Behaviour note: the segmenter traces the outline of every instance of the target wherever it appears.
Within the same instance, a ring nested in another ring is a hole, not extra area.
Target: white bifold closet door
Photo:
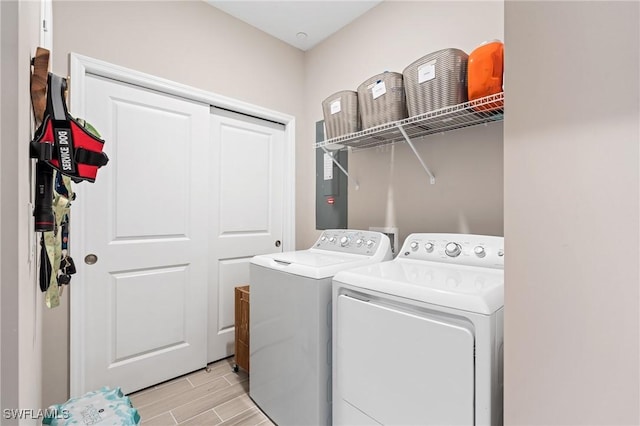
[[[249,260],[254,255],[282,250],[284,131],[283,125],[211,107],[206,104],[87,73],[85,89],[85,117],[102,133],[110,163],[99,171],[96,182],[77,185],[79,199],[71,214],[80,217],[72,231],[76,243],[73,254],[80,268],[72,286],[81,287],[72,295],[73,321],[81,321],[72,337],[73,392],[78,394],[105,386],[120,386],[126,394],[204,367],[209,362],[232,355],[234,351],[234,286],[249,284]],[[82,259],[91,253],[98,258],[94,264],[85,264]]]
[[[82,321],[82,336],[78,339],[81,346],[82,382],[78,393],[106,386],[119,386],[128,393],[203,367],[206,363],[207,328],[208,218],[210,142],[210,109],[208,105],[109,79],[88,74],[86,78],[85,117],[99,130],[106,141],[105,150],[110,158],[109,164],[100,170],[95,184],[84,183],[78,184],[79,209],[73,208],[72,214],[82,214],[82,229],[72,228],[72,236],[82,233],[83,253],[73,252],[78,264],[86,255],[93,254],[98,258],[94,264],[82,264],[74,286],[82,286],[72,303],[80,307],[81,315],[72,317],[70,321]]]
[[[210,362],[226,357],[234,353],[234,290],[236,286],[249,284],[249,261],[255,255],[282,251],[283,220],[284,158],[284,125],[212,107],[211,123],[211,178],[209,204],[210,230],[209,285],[208,358]]]

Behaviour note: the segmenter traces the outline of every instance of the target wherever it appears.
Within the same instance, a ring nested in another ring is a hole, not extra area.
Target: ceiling
[[[310,49],[381,2],[382,0],[321,1],[315,0],[282,1],[266,0],[247,1],[243,0],[204,0],[209,4],[289,44],[304,51]]]

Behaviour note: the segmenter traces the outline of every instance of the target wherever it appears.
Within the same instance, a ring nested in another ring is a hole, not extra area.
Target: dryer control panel
[[[317,249],[346,253],[365,255],[373,255],[380,251],[385,252],[390,250],[390,242],[387,236],[379,232],[341,229],[325,230],[312,248]]]
[[[504,268],[504,237],[467,234],[416,233],[408,235],[397,257],[448,263],[460,265],[479,266],[500,269]]]

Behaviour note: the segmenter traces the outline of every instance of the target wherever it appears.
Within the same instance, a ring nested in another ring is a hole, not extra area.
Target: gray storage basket
[[[402,74],[395,72],[386,72],[367,79],[357,88],[358,94],[358,100],[362,123],[362,128],[365,129],[387,123],[407,118],[407,113],[405,93]],[[372,91],[377,83],[384,83],[385,93],[375,98]]]
[[[356,132],[360,130],[360,117],[358,107],[358,96],[356,92],[344,90],[336,93],[330,96],[322,102],[322,106],[326,132],[326,139],[330,139],[347,134]]]
[[[449,106],[467,102],[467,68],[468,56],[463,50],[448,48],[431,53],[417,60],[404,69],[403,73],[406,91],[408,112],[411,117]]]

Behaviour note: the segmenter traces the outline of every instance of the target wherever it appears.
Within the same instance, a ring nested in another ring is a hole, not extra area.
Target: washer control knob
[[[360,247],[364,244],[364,240],[361,238],[360,238],[356,240],[356,244],[359,248]]]
[[[452,242],[450,242],[446,245],[445,250],[445,254],[450,257],[455,257],[459,256],[461,252],[461,248],[459,244]]]
[[[366,242],[366,246],[369,248],[373,247],[375,243],[373,240],[369,240]]]
[[[474,248],[474,252],[478,257],[482,258],[486,256],[486,252],[483,246],[477,246]]]
[[[501,250],[499,250],[497,254],[498,254],[499,257],[503,257],[504,256],[504,252],[501,248]]]
[[[323,242],[327,240],[327,237],[324,235],[322,235],[321,240]]]
[[[419,247],[419,243],[416,241],[412,241],[414,242],[411,242],[410,246],[412,250],[412,251],[416,251]]]
[[[434,244],[431,242],[429,242],[425,244],[425,248],[427,252],[431,253],[432,252],[434,248]]]
[[[336,239],[336,238],[332,236],[332,237],[329,238],[329,242],[331,243],[335,243]]]
[[[344,247],[348,246],[350,242],[350,238],[346,237],[348,236],[342,236],[340,240],[340,244],[343,248]]]

